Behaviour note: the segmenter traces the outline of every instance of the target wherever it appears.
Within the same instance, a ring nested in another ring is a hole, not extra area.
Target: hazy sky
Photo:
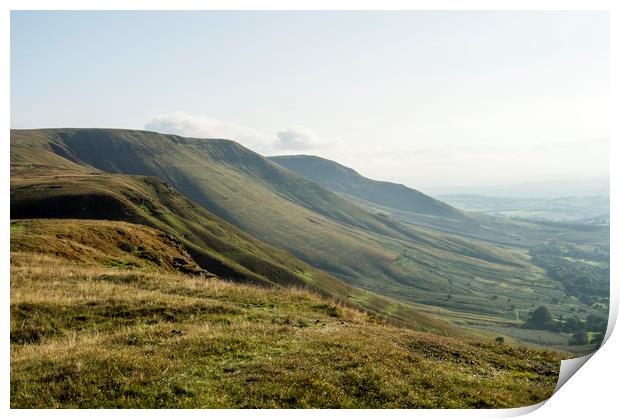
[[[487,185],[608,175],[608,15],[603,12],[278,12],[13,12],[11,20],[11,124],[13,128],[56,127],[118,127],[233,139],[262,154],[316,154],[349,165],[370,178],[394,181],[422,189],[436,186]]]

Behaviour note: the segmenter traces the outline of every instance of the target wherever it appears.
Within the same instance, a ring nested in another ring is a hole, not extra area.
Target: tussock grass
[[[359,311],[334,303],[304,289],[262,288],[171,272],[88,265],[54,256],[25,252],[11,253],[11,404],[12,408],[73,407],[166,407],[177,408],[204,407],[340,407],[344,408],[385,407],[512,407],[536,403],[550,396],[557,380],[559,356],[553,353],[472,340],[451,338],[394,327]]]
[[[83,220],[76,221],[53,219],[26,219],[11,222],[11,250],[54,255],[85,264],[99,266],[103,265],[159,271],[170,271],[181,270],[186,273],[201,273],[202,269],[194,262],[180,241],[162,231],[144,226],[119,221]]]

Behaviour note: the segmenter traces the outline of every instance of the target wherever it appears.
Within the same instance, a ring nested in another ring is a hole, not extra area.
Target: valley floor
[[[306,291],[281,288],[264,288],[235,284],[216,279],[148,269],[88,265],[50,255],[19,251],[11,252],[11,408],[121,407],[126,408],[314,407],[351,408],[518,407],[537,403],[550,397],[557,382],[560,356],[555,353],[487,342],[444,337],[386,325],[372,316],[332,303]]]

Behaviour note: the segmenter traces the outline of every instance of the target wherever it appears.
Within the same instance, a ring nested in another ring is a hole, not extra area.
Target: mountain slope
[[[372,180],[364,177],[352,169],[329,160],[314,156],[300,155],[291,156],[273,156],[268,159],[287,169],[344,196],[370,212],[388,214],[402,222],[432,228],[432,229],[505,246],[516,246],[524,248],[538,244],[547,239],[563,231],[545,226],[488,216],[483,214],[462,211],[411,188],[395,183]]]
[[[182,243],[167,233],[142,225],[101,220],[30,219],[11,222],[11,252],[49,254],[73,262],[97,266],[119,267],[160,272],[178,272],[205,277],[213,277],[213,275],[199,267],[185,249]]]
[[[77,219],[69,226],[56,231],[53,224],[44,224],[40,221],[21,221],[14,227],[19,230],[32,226],[40,238],[45,230],[49,239],[38,243],[31,240],[25,250],[40,251],[53,245],[55,255],[64,255],[81,244],[69,240],[76,235],[82,240],[95,235],[110,238],[121,233],[107,231],[93,220],[115,220],[144,225],[157,229],[174,243],[182,247],[191,259],[182,264],[188,272],[195,263],[202,269],[228,280],[270,286],[289,286],[310,289],[385,317],[391,321],[418,330],[432,330],[441,334],[462,335],[458,328],[419,312],[406,305],[348,285],[328,274],[310,266],[286,252],[263,243],[214,216],[203,208],[186,199],[163,181],[152,177],[120,175],[112,175],[80,166],[58,157],[50,150],[40,149],[35,153],[16,145],[11,151],[11,215],[12,219]],[[98,257],[124,264],[142,266],[135,257],[123,256],[119,249],[113,249]],[[124,242],[117,237],[114,241],[117,246],[138,247],[138,243]],[[79,252],[94,258],[95,248],[81,248]],[[105,243],[98,241],[99,254]],[[140,237],[148,242],[148,237],[141,233]]]
[[[201,206],[260,240],[287,251],[315,267],[326,271],[351,285],[401,301],[454,310],[447,315],[459,318],[465,312],[491,316],[483,321],[518,322],[518,310],[530,310],[534,294],[542,304],[563,296],[560,286],[545,276],[543,270],[530,264],[527,255],[400,222],[391,217],[370,212],[347,199],[285,169],[232,141],[188,138],[140,131],[97,129],[56,129],[52,130],[19,130],[11,132],[11,155],[14,173],[39,166],[47,171],[59,170],[56,166],[77,167],[83,177],[101,176],[97,189],[104,190],[108,181],[123,186],[130,176],[104,174],[100,171],[133,175],[132,182],[138,180],[156,202],[166,189],[155,180],[141,176],[155,176],[167,182]],[[173,227],[177,221],[167,219],[190,205],[180,201],[168,210],[159,211],[157,229],[163,223]],[[347,298],[364,306],[376,306],[372,294],[355,293]],[[383,313],[401,310],[399,305],[381,305]],[[192,237],[186,242],[189,250],[198,234],[186,225]],[[322,288],[344,286],[325,279]],[[38,192],[53,193],[58,190],[37,188]],[[287,282],[289,272],[278,281]],[[245,261],[244,270],[255,262]],[[206,267],[210,271],[222,276],[227,275]],[[191,225],[201,225],[202,221],[197,220]],[[260,270],[262,279],[269,277]],[[222,246],[236,240],[226,240]],[[237,255],[237,261],[247,259]]]
[[[457,220],[465,218],[465,214],[455,208],[413,189],[400,184],[373,180],[364,177],[354,170],[332,161],[315,156],[303,155],[291,155],[287,156],[272,156],[267,158],[283,167],[335,192],[346,194],[366,201],[398,210]]]

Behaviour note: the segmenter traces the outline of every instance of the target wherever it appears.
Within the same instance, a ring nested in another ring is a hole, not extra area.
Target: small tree
[[[591,314],[587,317],[586,321],[587,329],[599,332],[600,331],[605,331],[607,327],[607,319],[597,315]]]
[[[539,306],[532,314],[530,321],[535,324],[543,325],[547,325],[552,319],[552,317],[548,309],[544,306]]]
[[[586,331],[584,330],[578,330],[577,332],[573,333],[573,334],[569,340],[569,344],[572,345],[584,345],[589,343],[588,335]]]
[[[505,338],[500,336],[495,339],[495,340],[496,343],[500,344],[504,344],[505,342]]]
[[[539,306],[532,314],[529,320],[526,322],[525,326],[530,328],[537,329],[547,329],[551,325],[553,320],[551,314],[548,309],[544,306]]]

